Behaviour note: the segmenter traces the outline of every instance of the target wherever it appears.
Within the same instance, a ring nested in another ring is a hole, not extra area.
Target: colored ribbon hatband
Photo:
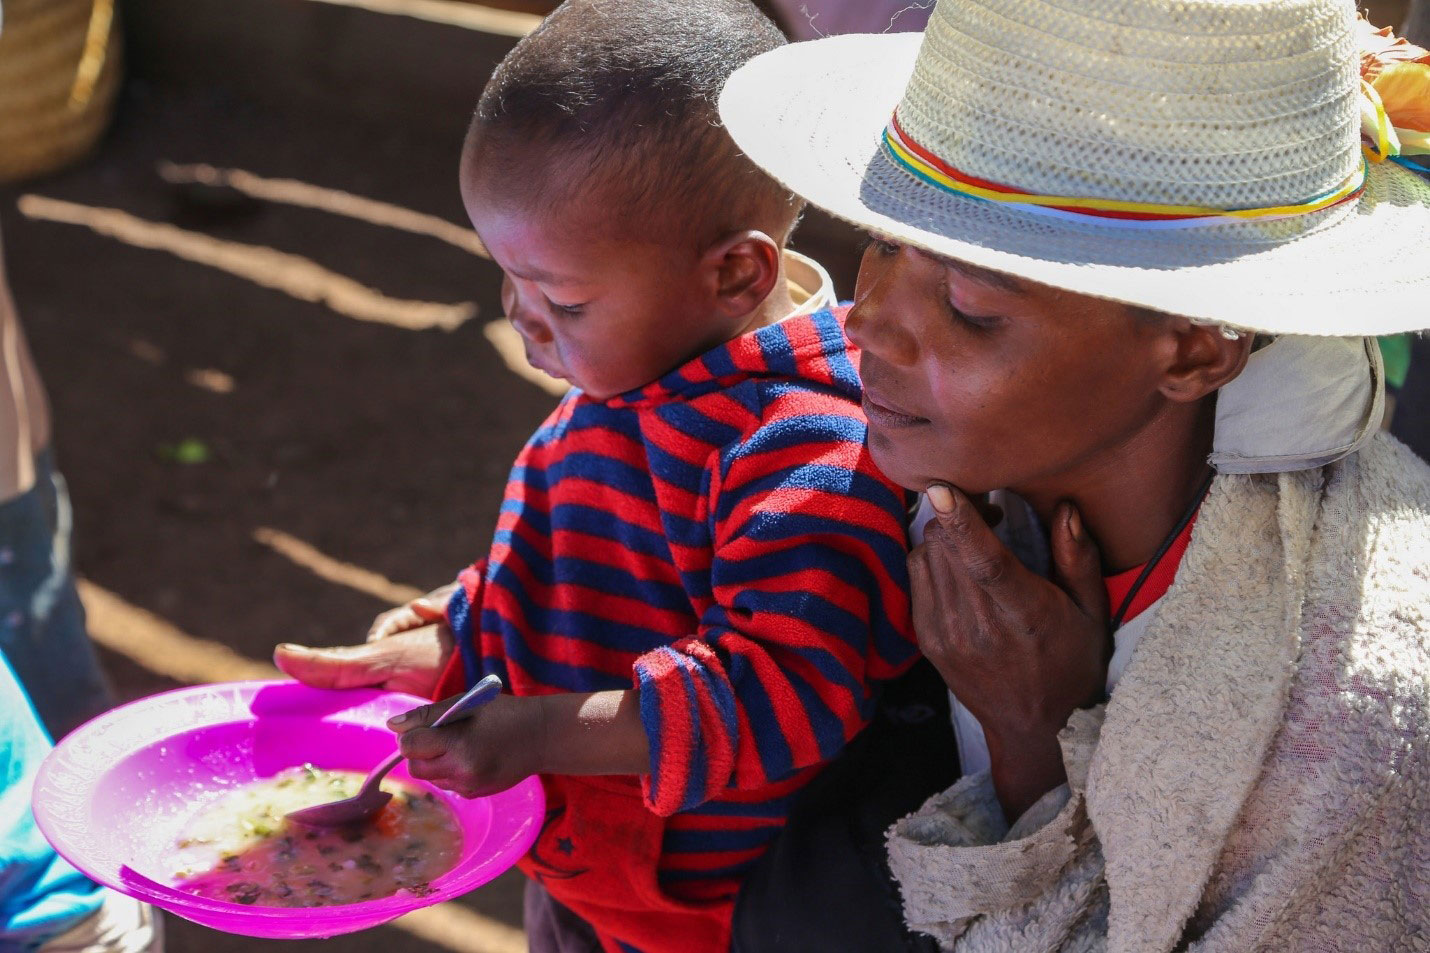
[[[891,158],[917,178],[946,192],[978,200],[1018,206],[1021,211],[1089,224],[1140,229],[1182,228],[1287,218],[1321,211],[1358,198],[1365,187],[1367,168],[1364,159],[1356,172],[1334,190],[1299,204],[1273,207],[1223,210],[1193,206],[1166,205],[1109,199],[1040,195],[972,176],[943,161],[909,137],[895,116],[884,132],[884,143]]]

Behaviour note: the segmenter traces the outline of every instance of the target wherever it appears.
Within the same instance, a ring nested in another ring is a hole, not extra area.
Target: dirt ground
[[[285,109],[280,97],[253,95],[241,73],[230,82],[174,82],[143,42],[111,134],[93,159],[78,169],[4,193],[0,211],[13,290],[54,405],[57,456],[70,485],[76,515],[75,562],[86,582],[195,639],[226,646],[246,659],[264,660],[279,640],[329,645],[358,641],[387,599],[317,575],[255,537],[298,539],[332,559],[409,586],[434,587],[485,550],[510,459],[556,398],[509,372],[482,334],[482,325],[500,316],[495,267],[442,241],[315,210],[249,199],[224,190],[174,187],[157,175],[158,162],[205,163],[341,189],[462,223],[454,175],[465,111],[408,122],[362,121],[360,105],[307,89]],[[16,210],[22,194],[111,209],[215,238],[297,254],[392,298],[476,305],[477,316],[453,331],[409,329],[355,318],[163,251],[144,249],[80,226],[30,218]],[[440,943],[391,926],[317,944],[336,953],[398,949],[420,953],[519,949],[520,882],[514,873],[462,901],[506,931],[457,917]],[[225,936],[170,917],[169,949],[180,953],[316,947]],[[102,647],[103,661],[123,699],[181,685],[154,665]],[[471,90],[512,41],[466,33],[446,42],[470,44]],[[320,11],[327,24],[380,35],[387,19],[351,11]],[[207,462],[177,463],[175,447],[207,450]]]
[[[160,175],[161,163],[197,163],[346,192],[463,225],[454,172],[464,122],[481,84],[512,38],[300,0],[135,0],[128,6],[131,75],[112,131],[90,162],[59,175],[0,192],[0,217],[15,295],[54,405],[57,455],[76,506],[75,556],[105,664],[122,699],[257,671],[280,640],[330,646],[359,640],[372,617],[405,592],[439,585],[486,549],[510,459],[557,398],[507,366],[483,329],[500,317],[497,268],[452,243],[368,220],[207,186],[175,185]],[[335,953],[399,949],[413,953],[502,953],[520,948],[520,882],[510,875],[463,900],[451,915],[319,943]],[[842,294],[853,291],[851,234],[816,216],[798,243],[833,266]],[[252,259],[255,248],[306,258],[267,262],[260,270],[292,272],[330,300],[308,300],[223,270]],[[220,935],[171,918],[169,949],[183,953],[301,947]],[[457,317],[468,302],[476,314],[450,330],[401,326],[417,313]],[[377,294],[352,292],[345,278]]]
[[[372,617],[411,590],[433,588],[486,550],[510,460],[557,397],[509,369],[483,330],[500,317],[498,269],[449,241],[350,216],[200,185],[174,185],[161,175],[162,164],[201,164],[358,195],[465,227],[454,176],[461,136],[481,84],[514,38],[299,0],[251,0],[245,3],[135,0],[126,7],[130,74],[112,130],[94,156],[76,169],[0,192],[0,220],[15,297],[53,403],[57,457],[70,486],[76,515],[75,556],[94,636],[121,701],[186,684],[260,675],[273,645],[284,640],[326,646],[360,641]],[[414,953],[504,953],[521,949],[520,877],[514,873],[425,919],[319,943],[335,953],[400,949]],[[170,917],[170,950],[215,953],[301,946],[226,936]],[[259,275],[286,274],[329,302],[306,300],[230,272],[266,249],[307,260],[258,260]],[[455,321],[474,308],[475,314],[452,330],[408,328],[414,314]],[[853,253],[846,242],[835,256],[847,274]]]

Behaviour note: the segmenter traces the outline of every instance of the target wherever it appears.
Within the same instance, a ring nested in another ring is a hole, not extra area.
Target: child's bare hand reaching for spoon
[[[505,790],[530,775],[540,773],[571,775],[642,775],[650,772],[649,748],[635,691],[607,691],[525,697],[499,696],[467,720],[440,728],[429,727],[455,699],[449,699],[416,709],[389,721],[389,727],[400,734],[402,754],[409,759],[410,775],[467,797],[487,796]]]

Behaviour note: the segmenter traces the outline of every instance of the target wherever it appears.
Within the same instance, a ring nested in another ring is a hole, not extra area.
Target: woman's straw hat
[[[719,104],[724,122],[740,147],[772,176],[822,208],[879,234],[947,256],[1069,290],[1255,331],[1327,335],[1385,334],[1430,327],[1430,183],[1383,155],[1362,150],[1362,89],[1353,4],[1348,0],[941,0],[925,34],[844,36],[791,45],[759,57],[731,78]]]

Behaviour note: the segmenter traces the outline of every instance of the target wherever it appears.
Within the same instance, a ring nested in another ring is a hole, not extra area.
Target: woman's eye
[[[975,330],[984,331],[992,330],[1004,321],[1000,316],[986,315],[970,315],[960,310],[949,301],[947,305],[948,311],[958,323]]]
[[[862,251],[867,251],[871,250],[882,256],[889,256],[898,252],[901,247],[897,244],[871,235],[865,242]]]

